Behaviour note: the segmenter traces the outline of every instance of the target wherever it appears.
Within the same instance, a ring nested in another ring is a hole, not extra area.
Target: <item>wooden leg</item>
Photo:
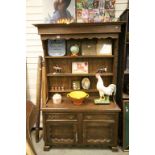
[[[49,151],[51,147],[52,146],[49,146],[45,145],[44,147],[44,151]]]
[[[118,147],[116,146],[114,147],[112,147],[112,151],[114,152],[118,152]]]

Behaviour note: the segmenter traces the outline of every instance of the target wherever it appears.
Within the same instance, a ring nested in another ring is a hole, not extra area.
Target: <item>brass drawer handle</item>
[[[69,116],[69,119],[73,119],[75,117],[73,116]]]
[[[49,117],[52,119],[53,119],[57,118],[54,116]]]
[[[92,119],[92,116],[86,116],[87,119]]]

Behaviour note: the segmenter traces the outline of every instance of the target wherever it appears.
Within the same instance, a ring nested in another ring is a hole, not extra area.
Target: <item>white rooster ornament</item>
[[[97,72],[96,77],[98,81],[97,82],[97,86],[96,84],[97,89],[99,92],[100,100],[101,100],[105,99],[103,100],[108,103],[109,101],[110,103],[109,99],[109,95],[110,96],[114,94],[115,96],[116,92],[116,85],[114,84],[110,84],[110,85],[106,87],[105,85],[104,87],[104,83],[99,73],[98,74]]]

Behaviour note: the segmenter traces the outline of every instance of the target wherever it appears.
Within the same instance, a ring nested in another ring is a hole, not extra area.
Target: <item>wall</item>
[[[38,56],[43,56],[43,52],[41,43],[39,35],[37,33],[37,29],[31,24],[42,23],[44,22],[45,12],[47,5],[45,4],[50,3],[48,2],[52,0],[27,0],[26,7],[26,31],[26,54],[27,60],[26,64],[27,70],[27,91],[26,89],[27,95],[27,99],[31,100],[35,105],[36,99],[36,88],[37,70],[37,62]],[[116,4],[115,9],[116,7],[116,12],[115,16],[117,17],[126,9],[127,5],[127,0],[116,0]]]
[[[38,56],[43,56],[43,52],[41,43],[40,38],[40,37],[37,33],[37,28],[36,28],[31,24],[38,23],[42,23],[43,21],[43,0],[27,0],[26,7],[26,54],[27,60],[26,64],[27,70],[27,91],[26,89],[27,95],[27,99],[31,100],[34,104],[36,101],[36,88],[37,70],[37,60]]]

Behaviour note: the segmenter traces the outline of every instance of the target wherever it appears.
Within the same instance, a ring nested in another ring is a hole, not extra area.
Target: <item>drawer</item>
[[[83,119],[86,120],[114,120],[115,119],[115,115],[113,114],[84,114]]]
[[[48,113],[50,114],[45,114],[46,120],[77,120],[77,115],[76,114],[64,113]]]

